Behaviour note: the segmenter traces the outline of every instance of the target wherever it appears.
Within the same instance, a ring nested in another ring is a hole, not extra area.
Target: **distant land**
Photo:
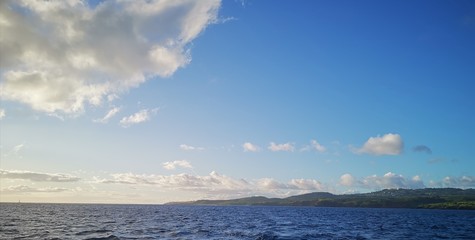
[[[413,208],[436,209],[460,209],[475,210],[475,189],[439,188],[426,188],[424,189],[389,189],[368,193],[335,195],[327,192],[317,192],[283,198],[270,198],[259,196],[227,200],[201,200],[186,202],[175,202],[167,203],[167,205],[213,205],[218,206],[241,205],[276,206],[304,206],[327,207],[356,207],[379,208]]]

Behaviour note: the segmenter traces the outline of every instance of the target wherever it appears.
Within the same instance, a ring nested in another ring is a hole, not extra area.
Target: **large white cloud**
[[[33,172],[29,171],[9,170],[4,170],[0,169],[0,178],[11,179],[17,179],[28,180],[38,182],[76,182],[80,180],[80,178],[78,177],[66,174],[50,173]]]
[[[404,145],[401,136],[398,134],[394,134],[390,133],[382,136],[370,137],[366,142],[361,148],[355,150],[356,153],[365,153],[375,155],[398,155],[402,153]]]
[[[86,1],[62,1],[6,0],[0,2],[0,43],[2,50],[0,61],[2,68],[0,89],[2,99],[24,103],[36,110],[51,113],[79,114],[83,112],[86,104],[99,105],[109,96],[109,99],[156,76],[167,77],[191,61],[189,45],[208,25],[216,21],[221,0],[205,0],[201,1],[189,0],[149,1],[145,0],[127,1],[104,1],[95,6],[89,6]]]

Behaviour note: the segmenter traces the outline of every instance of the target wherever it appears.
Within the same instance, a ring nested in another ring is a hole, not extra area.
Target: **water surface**
[[[398,209],[342,208],[243,206],[175,206],[153,205],[112,205],[90,204],[28,204],[0,203],[0,239],[475,239],[475,211],[448,210]]]

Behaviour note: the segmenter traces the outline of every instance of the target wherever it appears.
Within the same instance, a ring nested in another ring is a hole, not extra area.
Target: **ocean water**
[[[345,208],[291,207],[247,206],[188,206],[142,205],[60,204],[28,204],[0,203],[0,239],[475,239],[475,211],[451,210]]]

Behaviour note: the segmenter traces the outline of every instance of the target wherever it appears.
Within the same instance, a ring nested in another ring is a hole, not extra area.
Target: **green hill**
[[[328,207],[362,207],[385,208],[418,208],[441,209],[471,209],[475,210],[475,189],[439,188],[427,188],[425,189],[387,189],[375,192],[359,194],[349,194],[337,195],[326,192],[317,192],[283,198],[270,198],[259,196],[226,200],[201,200],[189,202],[168,203],[177,205],[256,205],[279,206],[305,206]]]

